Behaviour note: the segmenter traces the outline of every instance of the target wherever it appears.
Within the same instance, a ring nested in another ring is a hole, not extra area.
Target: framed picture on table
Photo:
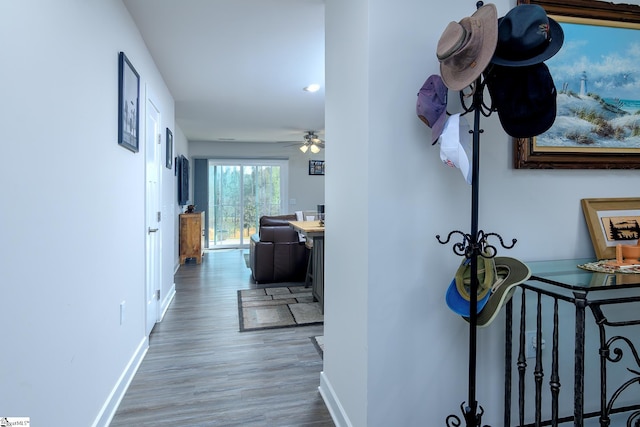
[[[640,236],[640,198],[598,198],[594,199],[582,199],[581,204],[596,256],[598,260],[616,258],[616,248],[617,244],[630,245],[636,245]]]
[[[544,8],[548,16],[559,23],[564,33],[564,43],[559,52],[545,62],[551,72],[557,92],[557,112],[555,122],[549,130],[533,138],[514,138],[514,167],[520,169],[640,169],[640,63],[637,59],[636,46],[640,45],[640,6],[589,0],[518,0],[518,4],[537,4]]]

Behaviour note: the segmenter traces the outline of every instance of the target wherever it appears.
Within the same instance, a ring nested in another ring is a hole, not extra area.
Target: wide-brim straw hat
[[[473,83],[482,73],[493,57],[496,48],[498,37],[498,28],[497,11],[494,4],[489,3],[482,6],[470,17],[466,17],[458,22],[450,22],[445,29],[438,42],[437,49],[437,57],[440,63],[440,73],[446,86],[452,90],[459,91]]]
[[[464,317],[470,316],[470,293],[472,285],[471,280],[471,258],[465,258],[461,263],[445,295],[445,301],[449,308],[455,313]],[[494,259],[477,256],[477,300],[476,313],[480,312],[489,300],[491,289],[495,282],[497,276]]]
[[[517,285],[524,282],[530,278],[531,272],[528,266],[524,263],[517,259],[509,257],[494,257],[495,265],[497,274],[497,278],[492,288],[489,296],[477,316],[477,327],[485,327],[492,323],[499,313],[502,307],[510,300],[514,293]],[[469,321],[468,315],[462,317]]]

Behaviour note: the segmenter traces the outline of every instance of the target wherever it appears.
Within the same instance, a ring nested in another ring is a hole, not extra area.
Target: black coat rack
[[[512,249],[517,240],[513,239],[511,245],[506,245],[500,235],[496,233],[486,233],[478,228],[479,184],[479,148],[480,134],[484,132],[480,127],[481,114],[488,118],[494,109],[484,103],[483,94],[485,87],[485,82],[480,74],[472,85],[473,91],[471,106],[467,106],[465,102],[467,96],[460,92],[461,104],[465,114],[473,112],[474,116],[473,137],[471,227],[470,233],[466,234],[458,230],[451,231],[444,242],[437,234],[436,239],[442,244],[448,244],[454,235],[459,235],[463,241],[453,244],[453,250],[457,255],[464,256],[470,260],[471,287],[470,292],[469,343],[468,374],[468,400],[460,405],[461,410],[467,427],[481,427],[483,410],[476,400],[477,320],[477,290],[479,284],[477,274],[478,270],[477,257],[494,258],[497,253],[496,247],[489,244],[488,239],[492,237],[497,238],[504,249]],[[447,427],[458,427],[462,425],[461,420],[457,415],[451,414],[446,418]],[[483,6],[483,2],[479,1],[475,4],[478,9]]]

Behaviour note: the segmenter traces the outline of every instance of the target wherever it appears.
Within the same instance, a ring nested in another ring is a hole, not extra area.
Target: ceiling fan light
[[[312,144],[310,148],[311,152],[315,154],[319,152],[320,150],[320,149],[317,145],[313,144]]]
[[[300,146],[300,150],[304,153],[306,153],[309,147],[305,144],[305,145]],[[313,152],[313,149],[312,150]]]

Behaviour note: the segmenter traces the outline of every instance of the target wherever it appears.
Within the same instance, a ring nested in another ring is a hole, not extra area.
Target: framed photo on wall
[[[119,73],[118,138],[118,144],[134,152],[139,152],[139,104],[140,82],[139,75],[124,53],[125,52],[119,52]]]
[[[309,175],[325,175],[325,161],[323,160],[309,160]]]
[[[180,155],[177,159],[178,177],[178,205],[183,206],[187,204],[189,200],[189,161],[184,155]]]
[[[173,162],[173,136],[172,131],[168,128],[166,128],[166,168],[171,169],[172,169],[173,165],[172,160]]]
[[[557,112],[555,121],[549,130],[533,138],[514,139],[514,167],[518,169],[640,169],[640,65],[635,54],[636,48],[640,43],[640,6],[589,0],[518,0],[518,4],[536,4],[544,8],[548,16],[558,22],[564,33],[563,46],[557,54],[545,62],[553,78],[557,93]]]

